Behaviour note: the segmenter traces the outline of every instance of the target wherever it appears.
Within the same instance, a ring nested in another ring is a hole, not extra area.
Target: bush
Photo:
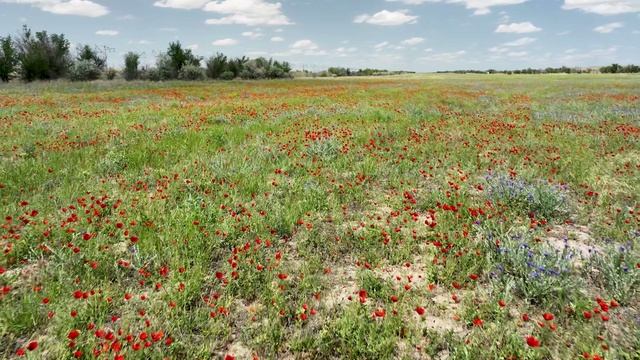
[[[205,79],[205,70],[200,67],[196,65],[186,65],[180,70],[178,78],[181,80],[196,81]]]
[[[555,186],[543,181],[529,182],[502,175],[494,176],[490,175],[486,177],[487,184],[486,195],[491,201],[507,206],[511,210],[520,215],[527,215],[542,219],[551,220],[555,218],[561,218],[567,213],[566,204],[567,197],[564,189],[558,186]]]
[[[106,54],[104,52],[101,56],[98,49],[92,49],[89,45],[85,45],[79,47],[76,60],[80,61],[84,60],[93,62],[99,70],[103,71],[106,68],[107,62]]]
[[[155,81],[159,81],[163,80],[162,78],[161,71],[157,68],[144,68],[140,71],[139,78],[143,80]]]
[[[92,61],[88,60],[80,60],[75,63],[69,70],[69,79],[72,81],[89,81],[98,79],[100,76],[100,70],[96,64]]]
[[[511,230],[504,232],[503,228],[493,227],[491,223],[485,223],[481,231],[489,264],[494,264],[490,274],[491,278],[501,283],[506,288],[512,287],[519,296],[533,304],[547,304],[555,299],[561,303],[566,301],[579,291],[582,285],[573,265],[573,259],[579,255],[573,250],[566,248],[561,251],[533,241],[533,233],[529,231],[517,231]]]
[[[607,291],[610,296],[612,296],[622,304],[628,304],[632,299],[636,299],[640,292],[640,269],[634,268],[640,263],[640,259],[633,251],[633,242],[630,242],[625,245],[615,246],[610,246],[600,254],[596,254],[592,256],[589,268],[599,270],[594,274],[587,274],[592,276],[596,284]]]
[[[118,72],[116,69],[112,68],[108,68],[105,72],[105,78],[108,80],[113,80],[117,76]]]
[[[132,52],[128,52],[124,57],[125,63],[125,67],[123,71],[123,77],[128,81],[134,80],[138,78],[140,74],[138,68],[140,55],[136,53]]]
[[[233,80],[235,77],[234,73],[231,71],[226,71],[222,73],[219,78],[222,80]]]

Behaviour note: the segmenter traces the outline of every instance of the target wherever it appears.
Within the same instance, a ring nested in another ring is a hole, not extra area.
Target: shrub
[[[108,80],[113,80],[117,76],[118,72],[116,69],[112,68],[108,68],[105,72],[105,78]]]
[[[632,299],[636,299],[640,292],[640,269],[636,268],[637,264],[640,264],[640,259],[633,251],[633,242],[629,242],[627,245],[610,246],[600,254],[596,254],[592,257],[588,268],[599,270],[595,274],[591,274],[595,282],[599,287],[603,288],[612,296],[621,303],[626,304]]]
[[[491,223],[485,223],[481,230],[487,255],[489,259],[488,263],[494,264],[490,274],[492,279],[499,281],[506,287],[513,287],[517,294],[533,304],[541,304],[552,300],[565,301],[580,288],[580,279],[575,276],[573,258],[578,255],[568,248],[559,251],[546,245],[534,243],[531,231],[517,231],[511,230],[504,232],[500,229],[491,227]]]
[[[0,37],[0,80],[4,82],[8,82],[11,78],[15,72],[15,68],[18,62],[16,51],[14,44],[10,36],[5,37]]]
[[[79,47],[76,60],[79,61],[84,61],[82,60],[93,62],[96,66],[101,71],[105,69],[107,63],[106,54],[99,55],[99,50],[93,49],[87,45],[85,45]]]
[[[564,216],[567,212],[566,205],[567,197],[564,189],[542,181],[534,182],[530,182],[502,175],[496,176],[490,175],[486,177],[487,184],[486,195],[490,200],[507,206],[513,211],[521,215],[527,215],[550,220]]]
[[[219,78],[222,80],[232,80],[235,78],[235,74],[231,71],[226,71],[222,73]]]
[[[155,81],[159,81],[163,80],[162,78],[161,71],[157,68],[151,67],[153,68],[144,68],[140,71],[139,78],[143,80]]]
[[[123,71],[123,77],[128,81],[134,80],[138,78],[140,74],[138,69],[140,56],[139,54],[132,52],[128,52],[124,57],[125,67]]]
[[[156,68],[158,72],[159,80],[165,80],[176,79],[178,76],[178,70],[174,66],[170,57],[166,54],[159,54],[156,60]]]
[[[89,60],[81,60],[74,63],[74,65],[70,68],[69,73],[69,79],[72,81],[89,81],[98,79],[100,76],[100,70],[94,62]]]
[[[191,65],[186,65],[180,70],[178,78],[182,80],[196,81],[205,79],[205,71],[200,66],[189,64]]]

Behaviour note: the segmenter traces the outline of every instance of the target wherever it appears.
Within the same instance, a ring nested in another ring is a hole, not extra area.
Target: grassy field
[[[0,358],[56,359],[79,358],[124,359],[330,359],[640,359],[640,76],[480,76],[432,75],[363,79],[290,80],[257,82],[36,84],[0,86]]]

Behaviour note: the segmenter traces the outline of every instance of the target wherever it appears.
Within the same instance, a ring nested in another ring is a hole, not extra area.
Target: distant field
[[[137,83],[114,82],[13,85],[0,87],[0,358],[59,359],[75,358],[128,359],[328,359],[640,359],[640,76],[570,75],[519,76],[495,75],[417,75],[379,78],[265,81]]]

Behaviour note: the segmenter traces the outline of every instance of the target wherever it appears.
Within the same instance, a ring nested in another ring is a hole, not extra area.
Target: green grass
[[[638,358],[640,262],[640,77],[628,75],[463,76],[450,74],[348,79],[189,83],[58,82],[0,86],[0,358],[14,358],[21,348],[29,359],[70,359],[81,352],[83,357],[142,359],[185,358],[337,358],[566,359],[595,354],[608,359]],[[540,347],[527,346],[527,335],[540,340]],[[30,341],[39,342],[36,351],[25,350]],[[75,328],[81,333],[72,341],[67,335]]]

